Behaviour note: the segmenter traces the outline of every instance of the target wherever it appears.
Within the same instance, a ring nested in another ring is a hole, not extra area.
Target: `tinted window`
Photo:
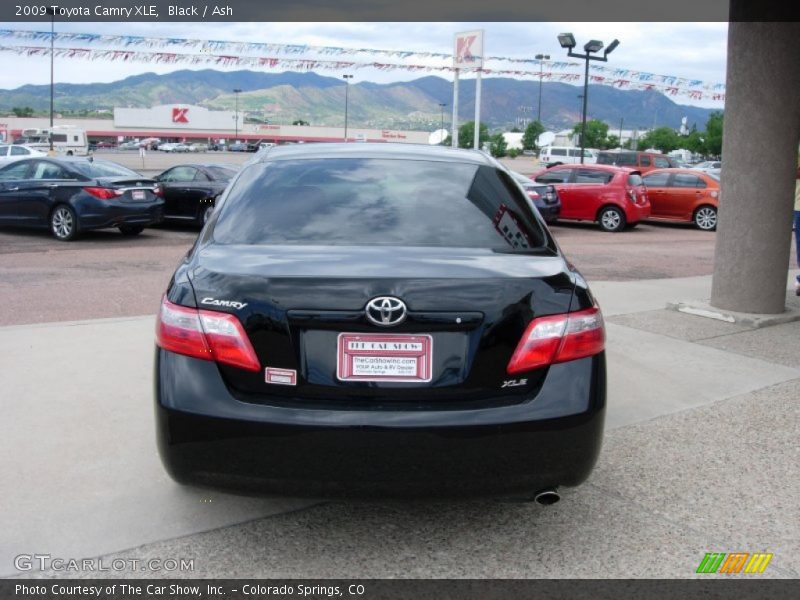
[[[224,202],[213,232],[214,240],[224,244],[266,244],[475,247],[509,250],[543,246],[545,237],[526,199],[506,174],[491,167],[463,164],[405,160],[343,158],[277,161],[247,166]]]
[[[218,166],[210,166],[206,168],[212,175],[216,179],[231,179],[237,172],[237,170],[233,168]]]
[[[540,183],[565,183],[570,179],[572,171],[571,169],[551,169],[536,177],[535,180]]]
[[[161,181],[169,182],[190,181],[194,179],[197,172],[197,169],[187,166],[178,166],[168,171],[161,177]]]
[[[706,187],[705,182],[695,175],[680,173],[674,175],[673,183],[673,187],[696,188],[702,188]]]
[[[112,162],[100,161],[92,161],[94,162],[84,161],[78,161],[70,163],[72,167],[81,174],[91,178],[100,177],[126,177],[141,178],[141,175],[127,168]]]
[[[669,173],[654,173],[646,175],[643,179],[645,185],[649,187],[666,187],[669,177]]]
[[[645,155],[641,155],[640,158],[640,166],[649,166],[651,165],[651,161],[649,156]]]
[[[7,180],[24,179],[29,169],[30,161],[23,161],[19,162],[16,162],[9,165],[4,168],[0,169],[0,180]]]
[[[65,134],[53,134],[52,137],[53,142],[67,142],[67,135]]]
[[[28,149],[18,146],[11,146],[10,153],[11,156],[25,156],[30,155],[30,151]]]
[[[196,181],[203,182],[211,181],[210,180],[211,178],[205,173],[197,168],[196,173],[194,180]]]
[[[560,148],[552,148],[550,154],[553,156],[565,156],[568,154],[567,153],[566,149]]]
[[[656,168],[668,168],[671,166],[669,160],[663,157],[654,157],[654,161],[653,161]]]
[[[576,175],[575,183],[608,184],[613,178],[614,174],[604,171],[585,169],[578,169]]]
[[[29,178],[40,180],[66,179],[75,178],[69,174],[70,173],[57,164],[43,161],[38,161],[35,164],[32,174]]]
[[[601,152],[598,156],[597,161],[598,164],[637,166],[637,155],[634,153],[605,153]]]

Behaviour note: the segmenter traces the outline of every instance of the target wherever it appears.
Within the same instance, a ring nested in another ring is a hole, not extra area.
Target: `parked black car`
[[[512,171],[512,175],[517,182],[521,185],[528,196],[532,201],[545,221],[549,224],[555,223],[560,215],[561,209],[561,202],[557,191],[553,185],[539,183],[522,174]]]
[[[306,495],[501,495],[555,502],[557,485],[578,485],[590,474],[600,449],[607,398],[603,319],[583,277],[566,262],[546,226],[503,166],[484,153],[436,147],[365,143],[300,145],[275,148],[239,172],[194,246],[177,269],[163,299],[157,323],[155,394],[159,450],[166,469],[178,481]]]
[[[147,226],[158,223],[163,219],[163,200],[159,186],[155,181],[113,162],[80,158],[46,158],[21,159],[0,169],[0,225],[48,228],[57,239],[64,241],[74,240],[82,231],[116,227],[125,235],[137,235]]]
[[[207,164],[185,164],[175,166],[158,175],[154,179],[161,184],[165,200],[164,217],[168,219],[192,221],[202,226],[213,211],[217,197],[222,193],[232,177],[236,174],[238,168],[229,165]]]

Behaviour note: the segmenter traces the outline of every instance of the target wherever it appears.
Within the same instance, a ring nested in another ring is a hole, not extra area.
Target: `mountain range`
[[[150,106],[174,103],[201,105],[213,109],[234,109],[237,99],[232,90],[239,89],[238,109],[274,123],[291,123],[299,118],[313,125],[341,126],[343,119],[346,88],[343,80],[307,72],[264,73],[244,70],[227,72],[207,70],[180,70],[166,74],[145,73],[109,83],[75,84],[57,83],[54,90],[56,111],[75,111]],[[381,84],[366,82],[350,85],[348,91],[348,120],[351,127],[367,127],[428,130],[438,128],[444,116],[445,127],[451,119],[453,83],[437,76],[427,76],[411,81]],[[610,124],[612,132],[619,128],[621,118],[625,129],[667,126],[677,129],[686,116],[688,125],[703,129],[712,109],[679,104],[657,91],[622,90],[608,86],[590,85],[588,117],[599,119]],[[492,129],[506,129],[537,117],[539,92],[539,82],[490,77],[482,81],[481,118]],[[580,121],[582,87],[556,82],[542,82],[542,122],[551,130],[570,127]],[[14,89],[0,91],[0,112],[8,112],[15,107],[30,107],[38,111],[49,110],[49,85],[25,85]],[[474,117],[475,79],[461,79],[459,87],[459,118],[462,123]]]

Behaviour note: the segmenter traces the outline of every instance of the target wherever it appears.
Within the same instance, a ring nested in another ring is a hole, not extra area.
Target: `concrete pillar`
[[[776,314],[784,311],[791,238],[791,227],[800,124],[800,23],[758,22],[731,22],[729,26],[726,95],[722,159],[722,178],[711,304],[719,309],[750,313]]]

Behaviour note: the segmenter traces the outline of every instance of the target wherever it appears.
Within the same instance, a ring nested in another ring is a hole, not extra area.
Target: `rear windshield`
[[[132,177],[139,178],[142,176],[127,168],[112,162],[98,161],[77,161],[70,163],[73,168],[80,173],[90,178],[105,177]]]
[[[600,152],[597,158],[597,164],[637,166],[637,155],[634,153],[608,153]]]
[[[224,244],[255,244],[419,246],[486,248],[504,251],[522,251],[542,247],[546,242],[545,234],[525,198],[507,174],[492,167],[466,164],[408,160],[353,158],[278,161],[254,164],[245,168],[226,198],[213,231],[214,241]]]
[[[207,170],[213,174],[215,178],[220,179],[231,179],[236,173],[236,169],[219,166],[213,165],[215,166],[206,166]]]
[[[636,186],[643,185],[643,180],[640,174],[636,173],[632,173],[628,175],[628,185],[632,186]]]

